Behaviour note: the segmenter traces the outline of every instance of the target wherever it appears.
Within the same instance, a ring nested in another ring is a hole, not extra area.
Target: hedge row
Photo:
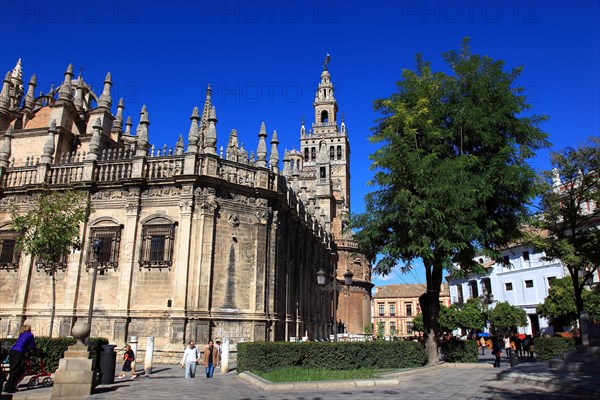
[[[544,337],[536,338],[534,344],[534,350],[538,361],[547,361],[553,358],[562,356],[566,352],[575,348],[576,343],[574,338],[565,338],[558,336],[560,337]]]
[[[56,338],[42,337],[35,337],[36,347],[42,351],[44,356],[44,362],[46,371],[51,372],[55,372],[58,367],[59,361],[63,356],[68,347],[76,343],[76,339],[71,337],[60,337]],[[108,344],[108,340],[104,338],[90,338],[88,348],[91,353],[91,356],[94,360],[93,364],[95,370],[99,370],[99,357],[95,357],[102,349],[102,344]],[[16,339],[0,338],[0,347],[2,350],[2,359],[6,356],[9,348],[15,343]],[[38,362],[38,356],[32,353],[32,358],[37,365]]]
[[[299,343],[277,342],[254,342],[238,343],[237,363],[238,371],[268,371],[282,367],[300,366],[308,368],[323,368],[333,370],[350,370],[362,368],[389,369],[421,367],[427,362],[427,355],[422,345],[416,342],[400,341],[377,341],[373,342],[315,342]]]
[[[477,341],[469,340],[466,341],[454,339],[441,344],[441,351],[444,356],[444,360],[447,362],[456,363],[477,363],[479,351]]]

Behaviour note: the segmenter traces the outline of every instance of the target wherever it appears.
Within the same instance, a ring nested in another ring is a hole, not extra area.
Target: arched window
[[[86,263],[87,269],[97,264],[99,268],[100,274],[103,274],[105,269],[110,268],[116,269],[118,265],[122,225],[105,225],[101,226],[94,226],[90,228],[90,235]],[[93,248],[94,242],[100,239],[102,240],[99,250],[97,260]]]
[[[328,121],[328,114],[327,110],[323,110],[321,113],[321,123],[327,123]]]
[[[311,149],[311,159],[313,162],[316,158],[316,149],[317,148],[313,147]]]
[[[333,159],[335,158],[335,151],[334,146],[330,146],[329,153],[330,159],[334,160]]]
[[[337,159],[340,160],[342,159],[342,150],[341,146],[337,146]]]
[[[307,161],[309,161],[309,148],[305,148],[304,151],[304,159]]]

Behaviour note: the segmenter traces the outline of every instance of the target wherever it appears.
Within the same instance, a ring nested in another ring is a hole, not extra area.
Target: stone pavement
[[[375,399],[408,399],[412,400],[437,399],[470,400],[491,399],[566,400],[587,398],[579,394],[569,392],[568,388],[561,390],[534,386],[497,379],[498,369],[493,368],[491,354],[480,357],[480,364],[447,364],[415,370],[386,374],[385,379],[396,381],[391,385],[363,387],[356,387],[354,382],[332,382],[330,389],[319,388],[317,382],[306,383],[301,389],[290,388],[283,390],[274,387],[269,390],[262,389],[238,376],[236,372],[222,374],[216,371],[213,379],[206,379],[200,367],[195,379],[184,379],[184,370],[177,366],[156,365],[151,376],[146,377],[142,375],[136,379],[115,380],[115,384],[98,386],[96,394],[86,397],[91,400],[112,399],[160,399],[183,400],[187,399],[266,400],[316,400],[335,399],[354,400],[370,398]],[[24,390],[13,396],[14,400],[35,399],[48,399],[52,389],[41,389]],[[509,369],[508,361],[503,357],[501,370]],[[2,400],[12,398],[6,395]]]

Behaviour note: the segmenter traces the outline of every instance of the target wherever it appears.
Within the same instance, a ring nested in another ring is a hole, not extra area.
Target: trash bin
[[[519,359],[517,356],[517,355],[516,351],[512,350],[510,350],[509,354],[509,358],[510,366],[513,367],[519,364]]]
[[[118,346],[114,345],[108,344],[106,345],[102,345],[102,350],[100,354],[100,384],[110,384],[114,383],[114,374],[116,366],[116,352],[113,350]]]

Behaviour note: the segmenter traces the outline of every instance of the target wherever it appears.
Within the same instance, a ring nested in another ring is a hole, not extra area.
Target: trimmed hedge
[[[547,361],[553,358],[560,357],[566,352],[575,348],[576,345],[575,338],[566,338],[558,336],[559,337],[545,337],[535,338],[534,343],[534,350],[538,361]]]
[[[441,351],[444,356],[444,361],[451,363],[477,363],[479,351],[477,342],[473,340],[462,341],[461,340],[454,339],[441,344]]]
[[[43,337],[35,337],[36,347],[44,352],[44,362],[46,371],[51,372],[55,372],[58,367],[58,362],[63,356],[68,347],[76,343],[76,339],[71,337],[59,337],[55,338]],[[91,356],[94,361],[93,363],[95,371],[99,369],[99,357],[96,356],[102,349],[101,345],[108,344],[108,340],[104,338],[91,338],[89,341],[88,350],[91,351]],[[17,338],[0,338],[0,348],[2,348],[3,357],[5,356],[4,349],[9,349],[15,342]],[[33,354],[32,358],[37,365],[38,362],[37,355]]]
[[[416,342],[400,341],[376,341],[374,342],[312,342],[300,343],[278,342],[247,342],[237,344],[237,366],[239,371],[268,371],[282,367],[288,367],[297,366],[309,368],[323,368],[333,370],[350,370],[362,368],[387,369],[422,367],[427,361],[427,355],[422,345]]]

